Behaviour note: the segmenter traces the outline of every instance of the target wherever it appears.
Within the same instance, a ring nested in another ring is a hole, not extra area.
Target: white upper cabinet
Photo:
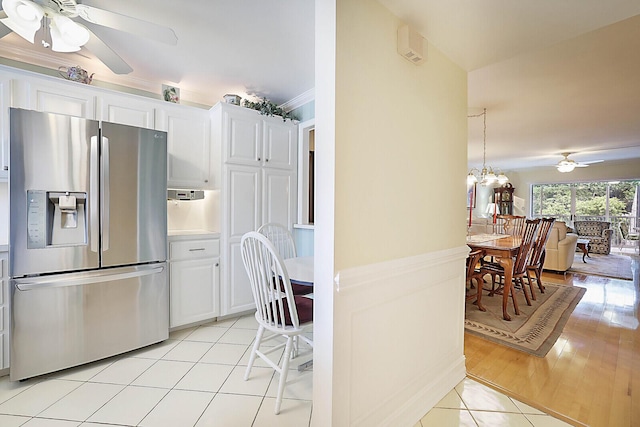
[[[185,187],[190,188],[213,189],[221,185],[212,178],[210,167],[210,136],[211,132],[209,114],[208,110],[167,104],[156,110],[156,129],[168,132],[168,186],[176,188]]]
[[[271,168],[290,169],[295,168],[296,163],[297,143],[297,130],[295,126],[292,126],[290,121],[286,122],[279,118],[272,118],[263,122],[263,149],[262,156],[264,165]]]
[[[290,120],[285,122],[279,117],[272,117],[261,115],[256,111],[228,104],[219,103],[212,109],[214,117],[218,116],[222,126],[223,155],[225,163],[270,167],[291,170],[297,163],[296,155],[297,151],[297,128]]]
[[[13,106],[26,109],[67,115],[92,119],[96,119],[96,92],[90,88],[78,83],[63,81],[59,82],[32,78],[26,79],[14,80],[13,89]]]
[[[98,114],[96,118],[103,121],[151,129],[155,129],[155,119],[156,103],[146,99],[140,99],[139,97],[129,96],[122,94],[101,94],[98,100]]]

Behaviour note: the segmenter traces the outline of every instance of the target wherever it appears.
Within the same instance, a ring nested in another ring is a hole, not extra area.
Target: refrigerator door
[[[99,255],[98,132],[98,122],[79,118],[10,108],[10,166],[9,170],[10,204],[10,238],[9,275],[14,277],[44,273],[91,269],[99,267]]]
[[[105,358],[168,339],[169,317],[169,295],[165,262],[141,266],[116,268],[89,272],[63,274],[10,280],[12,310],[11,314],[10,378],[15,381]]]
[[[165,132],[103,122],[101,143],[102,181],[102,266],[118,266],[166,260],[167,250],[166,236],[167,212],[166,197],[167,149]]]

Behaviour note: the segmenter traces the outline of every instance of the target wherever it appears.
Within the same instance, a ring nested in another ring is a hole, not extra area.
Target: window
[[[616,182],[589,182],[546,184],[533,184],[531,191],[531,216],[535,218],[546,217],[554,217],[559,220],[570,223],[574,220],[597,220],[610,222],[614,232],[614,236],[619,237],[615,232],[620,224],[624,223],[631,229],[640,226],[638,207],[640,203],[640,180],[629,180]]]

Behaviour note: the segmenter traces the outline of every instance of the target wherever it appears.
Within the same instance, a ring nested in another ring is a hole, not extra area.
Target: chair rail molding
[[[334,293],[335,324],[340,326],[334,330],[334,403],[334,416],[352,426],[382,425],[387,426],[412,425],[465,377],[464,339],[465,263],[469,248],[464,246],[344,270],[335,276]],[[372,339],[378,341],[383,351],[369,351]]]

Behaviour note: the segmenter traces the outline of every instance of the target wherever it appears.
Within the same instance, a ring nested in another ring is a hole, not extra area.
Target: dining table
[[[503,319],[510,322],[511,318],[507,311],[508,299],[513,287],[512,281],[513,277],[514,258],[517,254],[522,241],[522,236],[505,235],[487,234],[485,235],[472,235],[467,237],[467,245],[472,250],[483,250],[486,256],[493,256],[504,269],[504,284],[502,305]]]

